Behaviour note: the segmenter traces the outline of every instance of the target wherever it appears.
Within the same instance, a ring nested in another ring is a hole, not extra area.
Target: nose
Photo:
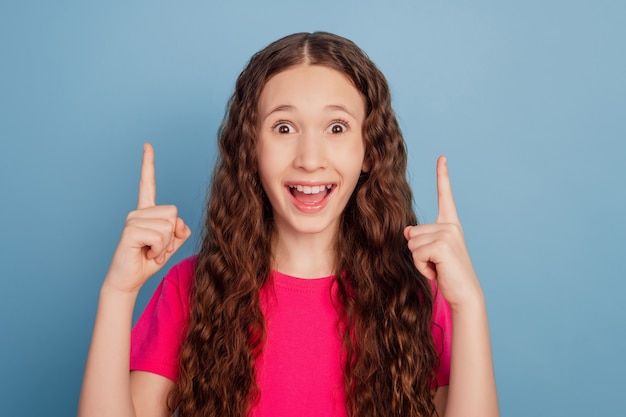
[[[295,167],[307,171],[314,171],[325,168],[327,163],[325,138],[324,138],[322,133],[311,131],[305,131],[298,139],[296,147],[296,154],[294,160]]]

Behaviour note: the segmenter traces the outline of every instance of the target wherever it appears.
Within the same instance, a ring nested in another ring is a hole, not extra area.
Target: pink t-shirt
[[[262,353],[256,363],[257,382],[261,391],[259,400],[252,412],[252,417],[310,416],[347,416],[341,362],[341,336],[337,328],[338,314],[332,300],[336,293],[332,277],[313,279],[299,279],[274,271],[261,291],[261,305],[266,327],[266,338]],[[176,381],[178,377],[178,352],[186,334],[189,317],[189,303],[196,258],[192,257],[182,261],[171,269],[160,284],[132,332],[130,369],[155,373]],[[433,285],[435,291],[432,332],[436,348],[440,354],[440,367],[436,376],[439,386],[448,385],[450,368],[451,328],[451,316],[448,304]]]

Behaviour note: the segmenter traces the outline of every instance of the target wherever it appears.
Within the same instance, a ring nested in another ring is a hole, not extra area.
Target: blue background
[[[215,154],[215,135],[235,79],[253,52],[291,32],[322,30],[335,32],[356,41],[385,72],[394,93],[394,104],[410,150],[410,174],[420,218],[428,223],[436,218],[435,161],[440,153],[448,154],[456,199],[473,259],[487,297],[502,416],[567,416],[626,415],[623,376],[626,372],[625,252],[626,158],[626,3],[619,1],[542,1],[508,2],[319,0],[306,2],[276,0],[216,2],[198,1],[1,1],[0,10],[0,216],[4,238],[0,242],[2,297],[0,304],[0,415],[74,415],[100,287],[126,215],[135,207],[142,143],[150,140],[156,148],[158,202],[175,204],[198,238],[205,194]],[[144,287],[138,308],[142,308],[159,278]],[[182,248],[175,260],[192,254],[198,245],[195,240]]]

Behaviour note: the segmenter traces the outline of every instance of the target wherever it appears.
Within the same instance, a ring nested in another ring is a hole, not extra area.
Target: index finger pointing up
[[[148,143],[144,144],[142,164],[139,188],[138,204],[137,209],[152,207],[156,205],[156,186],[155,179],[154,156],[154,151],[152,146]]]
[[[449,176],[446,156],[443,155],[438,158],[437,165],[437,180],[438,202],[438,212],[437,223],[459,223],[459,221],[453,197]]]

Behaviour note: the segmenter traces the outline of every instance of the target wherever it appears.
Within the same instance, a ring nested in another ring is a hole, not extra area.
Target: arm
[[[174,382],[162,376],[148,372],[136,371],[130,372],[130,389],[133,402],[137,416],[150,416],[155,417],[160,416],[164,417],[169,415],[167,404],[167,397],[169,393],[174,387]]]
[[[135,414],[130,393],[130,383],[128,366],[130,351],[130,334],[133,308],[137,294],[121,292],[103,285],[101,290],[97,313],[80,396],[78,412],[78,416],[134,416]]]
[[[452,315],[453,319],[452,336],[451,370],[449,390],[444,417],[463,416],[499,416],[495,379],[493,367],[486,308],[484,298],[480,296],[475,302],[460,306],[452,307]]]
[[[130,335],[133,308],[135,303],[136,294],[121,293],[104,285],[101,291],[96,320],[80,398],[78,416],[168,416],[167,396],[174,386],[172,381],[159,375],[145,372],[134,371],[129,373]]]
[[[102,285],[91,344],[88,356],[78,408],[78,416],[114,416],[167,415],[167,408],[164,400],[174,383],[156,375],[133,375],[129,372],[130,338],[133,311],[138,292],[145,281],[160,269],[190,235],[190,230],[177,215],[175,206],[155,206],[156,189],[154,175],[154,157],[152,147],[146,143],[142,166],[138,208],[129,214],[109,270]]]
[[[471,415],[468,410],[477,410],[475,415],[486,416],[499,416],[498,404],[492,362],[486,311],[483,306],[478,306],[474,312],[468,310],[465,314],[453,311],[453,329],[450,386],[443,386],[438,388],[433,398],[438,415],[442,417]]]
[[[405,233],[416,267],[426,278],[436,280],[442,293],[450,305],[452,313],[452,341],[450,382],[449,387],[442,387],[435,393],[435,405],[440,416],[451,417],[498,417],[499,413],[486,310],[484,296],[467,251],[452,194],[445,157],[440,157],[437,166],[437,181],[439,212],[436,223],[406,227]]]

